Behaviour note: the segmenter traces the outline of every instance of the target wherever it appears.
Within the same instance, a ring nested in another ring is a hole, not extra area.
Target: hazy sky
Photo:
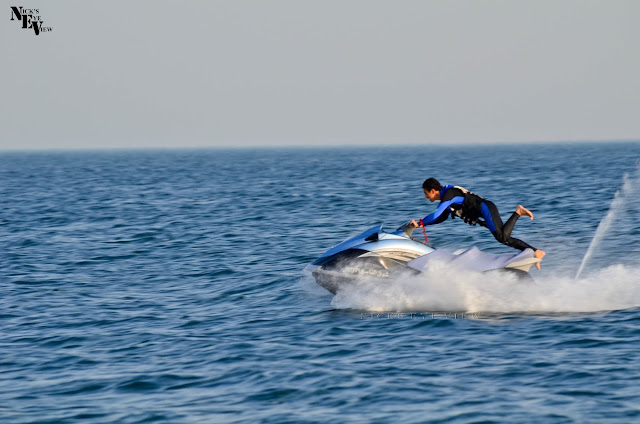
[[[0,149],[138,147],[187,147],[210,146],[388,144],[628,139],[640,139],[640,1],[537,0],[471,1],[308,1],[302,0],[280,1],[172,1],[164,0],[106,1],[4,1],[2,29]],[[40,35],[12,20],[11,5],[38,9],[44,25],[53,29]]]

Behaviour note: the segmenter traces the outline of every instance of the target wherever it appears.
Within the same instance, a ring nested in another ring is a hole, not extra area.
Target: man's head
[[[440,200],[440,190],[442,189],[442,185],[434,178],[427,178],[423,183],[422,187],[426,198],[430,200],[430,202],[434,202],[436,200]]]

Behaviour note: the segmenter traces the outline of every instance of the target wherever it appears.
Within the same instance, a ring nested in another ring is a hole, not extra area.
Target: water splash
[[[597,271],[586,278],[575,280],[569,275],[537,278],[535,282],[521,282],[513,275],[502,273],[471,273],[443,268],[430,270],[429,274],[418,277],[399,278],[384,285],[371,281],[362,280],[359,284],[341,289],[332,300],[332,305],[339,309],[354,309],[370,311],[421,312],[445,311],[449,312],[530,313],[570,313],[607,311],[640,307],[640,286],[636,281],[640,268],[614,265]]]
[[[599,224],[597,228],[594,236],[587,250],[579,268],[576,274],[575,279],[579,278],[586,264],[592,255],[595,249],[599,244],[611,226],[612,223],[620,212],[625,208],[628,199],[635,197],[640,186],[640,163],[638,163],[634,175],[625,174],[623,180],[622,188],[615,193],[614,198],[606,215]]]

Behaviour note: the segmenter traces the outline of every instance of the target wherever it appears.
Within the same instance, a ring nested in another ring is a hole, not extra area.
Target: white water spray
[[[575,278],[578,279],[588,261],[608,230],[620,211],[624,209],[625,204],[638,188],[640,180],[640,164],[639,164],[633,177],[628,174],[624,175],[622,188],[615,193],[614,198],[607,214],[599,224],[595,234],[584,256]]]
[[[400,277],[383,285],[376,281],[361,280],[359,284],[341,289],[332,300],[332,305],[339,309],[352,309],[379,312],[391,311],[400,312],[428,312],[511,313],[576,313],[618,310],[640,307],[640,286],[636,278],[640,268],[615,265],[599,270],[577,281],[570,276],[550,276],[528,283],[519,282],[514,275],[503,273],[470,273],[459,270],[453,270],[444,265],[432,268],[427,275]]]

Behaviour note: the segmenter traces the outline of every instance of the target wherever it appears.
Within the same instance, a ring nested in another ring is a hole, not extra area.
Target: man
[[[433,202],[439,199],[440,203],[436,210],[419,221],[412,220],[411,225],[415,227],[437,224],[443,222],[449,217],[459,217],[469,224],[474,225],[478,224],[489,229],[498,242],[520,250],[528,248],[532,249],[536,258],[541,258],[545,256],[545,252],[535,248],[521,240],[511,237],[511,233],[516,222],[520,216],[525,215],[533,219],[533,214],[527,209],[520,205],[504,225],[495,204],[461,187],[449,185],[443,187],[435,178],[429,178],[423,182],[423,190],[426,198]],[[540,263],[535,265],[540,271]]]

